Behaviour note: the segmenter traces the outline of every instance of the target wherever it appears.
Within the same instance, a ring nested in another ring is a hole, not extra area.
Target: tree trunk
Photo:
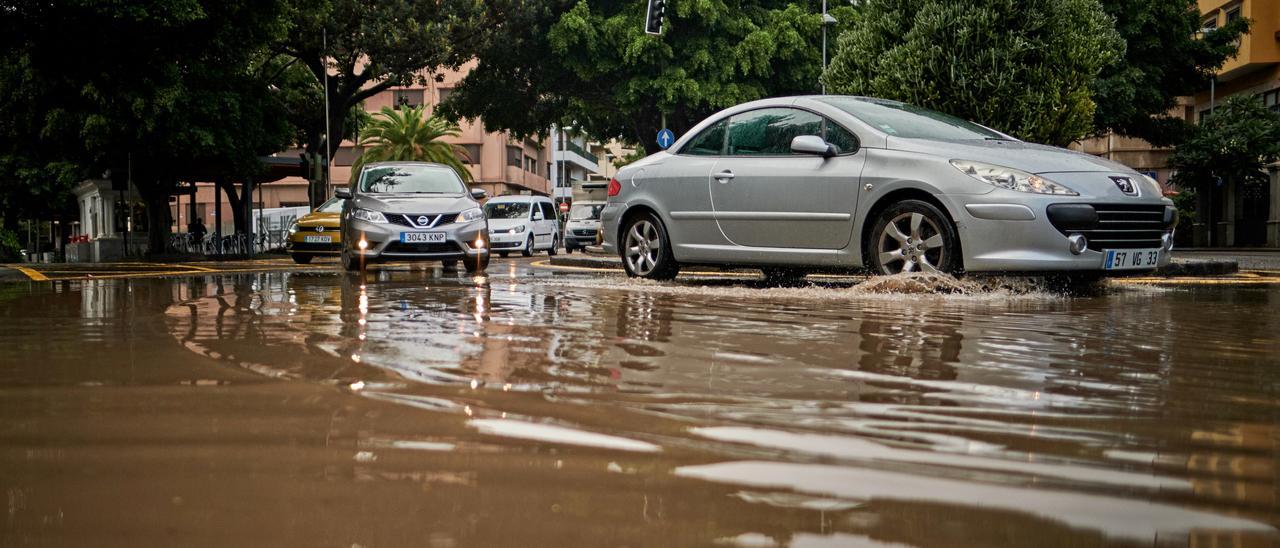
[[[138,190],[145,204],[148,222],[148,255],[155,255],[167,253],[171,221],[168,201],[170,184],[158,182],[138,185]]]
[[[233,219],[235,233],[246,233],[245,221],[247,216],[244,210],[246,200],[244,196],[237,192],[235,183],[221,179],[215,182],[226,194],[230,207]]]

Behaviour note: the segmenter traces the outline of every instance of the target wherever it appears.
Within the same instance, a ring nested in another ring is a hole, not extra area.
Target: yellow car
[[[299,218],[290,226],[286,249],[297,264],[309,264],[315,255],[338,255],[341,250],[341,221],[342,199],[332,198],[310,213]]]

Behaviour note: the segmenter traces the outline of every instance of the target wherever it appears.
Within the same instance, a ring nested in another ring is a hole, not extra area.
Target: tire
[[[558,252],[559,240],[559,236],[553,236],[553,240],[551,248],[547,251],[549,256],[556,256]]]
[[[359,271],[363,269],[360,258],[351,254],[348,250],[344,249],[341,253],[340,259],[343,267],[346,271],[351,272]]]
[[[657,280],[667,280],[675,278],[679,270],[679,265],[674,258],[667,231],[659,219],[651,213],[643,213],[628,220],[621,234],[619,252],[625,271],[629,277],[640,277]]]
[[[499,254],[501,257],[506,258],[509,256],[509,252],[505,251],[500,251]]]
[[[572,254],[575,248],[568,246],[566,246],[565,249],[566,254]]]
[[[454,271],[457,269],[457,265],[458,261],[456,260],[445,260],[441,263],[443,269],[447,271]]]
[[[879,213],[864,245],[869,259],[868,264],[876,274],[891,275],[906,272],[956,273],[960,270],[961,264],[959,239],[955,228],[947,216],[934,205],[920,200],[905,200],[891,205]]]
[[[465,268],[468,273],[484,272],[489,264],[490,258],[489,254],[482,254],[473,259],[469,258],[464,259],[463,262]]]
[[[303,254],[295,253],[290,255],[296,264],[306,265],[312,262],[313,256],[308,254]]]
[[[525,247],[521,252],[522,256],[527,257],[531,257],[534,252],[534,235],[530,234]]]

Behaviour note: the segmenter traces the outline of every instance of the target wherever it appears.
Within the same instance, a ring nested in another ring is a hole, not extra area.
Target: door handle
[[[713,178],[722,183],[726,183],[730,180],[734,179],[735,176],[733,172],[729,170],[724,171],[720,172],[713,175]]]

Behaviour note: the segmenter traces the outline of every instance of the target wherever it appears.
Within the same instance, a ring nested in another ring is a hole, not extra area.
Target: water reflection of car
[[[486,219],[477,200],[485,198],[484,190],[468,188],[452,167],[424,162],[381,162],[364,165],[351,189],[339,189],[336,194],[344,203],[342,214],[342,264],[348,270],[356,270],[371,262],[388,260],[441,261],[448,268],[461,259],[468,272],[485,270],[489,261]]]
[[[511,251],[520,251],[524,257],[532,256],[533,252],[545,250],[551,255],[555,255],[559,246],[560,230],[554,202],[550,198],[539,196],[517,195],[495,197],[486,203],[484,209],[489,222],[490,237],[492,249],[504,257]]]
[[[343,201],[336,197],[327,201],[315,210],[297,219],[289,228],[286,250],[296,263],[309,264],[315,255],[338,255],[341,251],[341,213]]]
[[[621,255],[628,275],[662,279],[675,276],[682,262],[756,266],[784,276],[801,276],[809,269],[867,267],[881,274],[917,271],[1058,271],[1108,273],[1119,270],[1150,270],[1169,263],[1177,212],[1155,181],[1120,164],[1065,149],[1028,143],[962,119],[895,101],[843,96],[769,98],[733,107],[706,118],[665,151],[625,166],[609,184],[607,205],[602,212],[605,248]]]
[[[570,210],[564,233],[565,251],[571,253],[576,249],[583,249],[587,246],[596,244],[600,226],[600,211],[606,206],[604,202],[585,202],[575,202]]]

